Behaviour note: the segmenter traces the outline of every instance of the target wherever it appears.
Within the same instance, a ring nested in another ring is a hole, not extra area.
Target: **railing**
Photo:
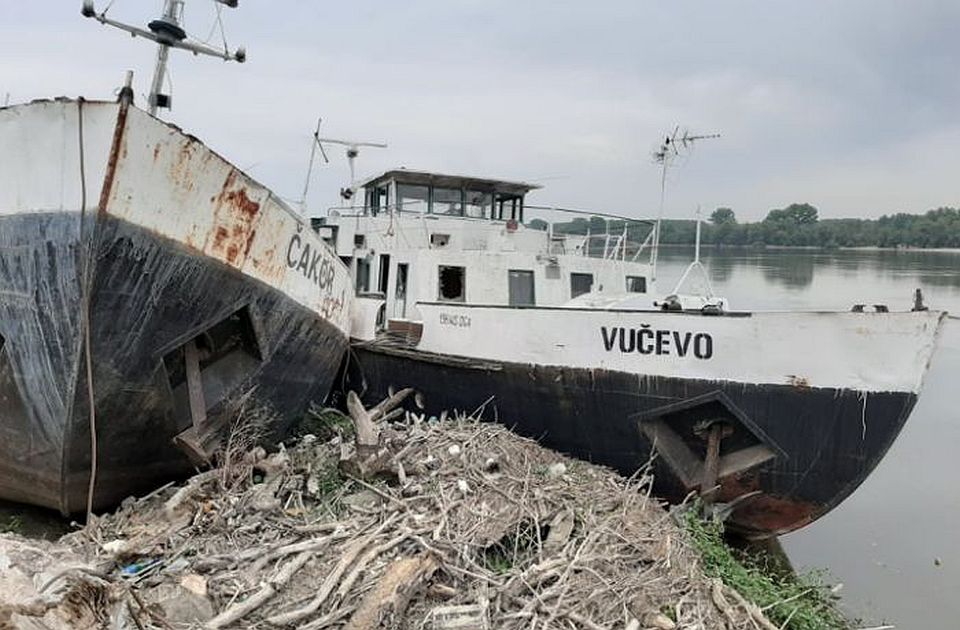
[[[652,260],[655,220],[629,217],[613,214],[557,207],[524,205],[521,210],[523,229],[546,232],[547,253],[551,255],[577,255],[608,260],[637,261],[644,252],[650,251]],[[476,217],[454,214],[430,214],[410,208],[424,206],[426,202],[417,201],[374,208],[369,206],[337,206],[328,208],[327,216],[345,218],[358,218],[396,214],[403,216],[421,217],[424,231],[428,219],[444,218],[475,222],[509,223],[511,218],[493,219],[489,217]]]
[[[525,206],[525,225],[529,228],[547,230],[551,253],[573,254],[609,260],[622,260],[637,261],[643,252],[650,249],[653,241],[655,220],[629,217],[623,215],[547,206]]]

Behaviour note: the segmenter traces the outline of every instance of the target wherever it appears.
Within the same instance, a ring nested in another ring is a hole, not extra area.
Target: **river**
[[[957,627],[960,607],[960,386],[960,321],[948,320],[916,408],[894,445],[867,481],[836,509],[811,525],[780,539],[795,568],[827,569],[830,580],[841,583],[842,604],[849,614],[875,623],[888,622],[902,629]],[[849,309],[853,303],[886,304],[893,310],[909,310],[915,288],[921,288],[928,306],[960,314],[960,253],[909,251],[855,251],[733,250],[704,250],[703,260],[716,293],[728,297],[733,309]],[[669,290],[682,273],[692,251],[671,249],[661,252],[660,292]]]

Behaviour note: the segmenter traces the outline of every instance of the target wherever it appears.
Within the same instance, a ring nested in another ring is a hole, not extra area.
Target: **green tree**
[[[721,225],[730,225],[738,223],[734,212],[732,209],[725,207],[718,207],[710,216],[710,222],[714,225],[720,226]]]
[[[529,228],[536,230],[546,231],[550,225],[544,219],[534,218],[527,224]]]
[[[795,225],[810,225],[818,222],[818,210],[812,205],[805,203],[800,204],[794,203],[783,209],[776,209],[769,212],[764,222],[779,223],[791,223]]]

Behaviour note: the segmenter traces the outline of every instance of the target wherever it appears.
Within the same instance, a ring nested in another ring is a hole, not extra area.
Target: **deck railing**
[[[638,261],[644,252],[652,252],[655,220],[629,217],[621,215],[549,206],[523,205],[521,215],[523,221],[507,218],[474,217],[455,214],[428,214],[418,209],[425,203],[416,201],[406,203],[406,209],[398,204],[375,208],[368,206],[339,206],[327,208],[327,216],[345,218],[361,218],[395,213],[407,217],[422,217],[424,231],[429,218],[455,219],[470,222],[481,222],[522,225],[522,229],[546,232],[547,250],[548,255],[578,255],[609,260]]]

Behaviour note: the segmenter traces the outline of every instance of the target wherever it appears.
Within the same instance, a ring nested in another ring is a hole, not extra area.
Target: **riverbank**
[[[717,572],[691,525],[690,512],[672,513],[651,497],[648,477],[625,479],[608,470],[561,456],[496,425],[462,418],[431,421],[414,415],[374,425],[376,448],[355,436],[350,421],[325,413],[295,445],[268,455],[250,442],[257,431],[238,425],[214,469],[125,505],[55,542],[28,540],[15,535],[0,536],[0,627],[93,627],[110,619],[115,627],[196,627],[493,628],[567,627],[584,628],[809,628],[786,618],[802,597],[774,595],[786,601],[749,603],[735,585],[738,579]],[[390,415],[385,408],[374,408],[367,417]]]

